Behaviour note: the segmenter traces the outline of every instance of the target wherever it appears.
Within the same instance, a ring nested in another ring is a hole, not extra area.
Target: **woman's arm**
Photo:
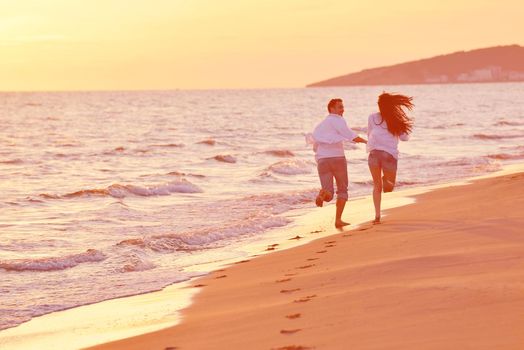
[[[373,115],[370,115],[368,118],[367,135],[368,139],[370,138],[371,128],[372,130],[372,125],[371,121],[373,117]]]

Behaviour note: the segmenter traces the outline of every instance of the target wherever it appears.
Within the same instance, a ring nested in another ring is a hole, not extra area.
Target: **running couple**
[[[380,223],[381,215],[381,193],[393,191],[396,178],[399,140],[407,141],[412,130],[413,123],[411,118],[407,116],[402,106],[411,111],[413,107],[412,98],[398,94],[382,93],[378,99],[378,106],[379,112],[371,114],[368,119],[367,133],[368,137],[367,141],[349,128],[343,116],[344,108],[342,99],[334,99],[330,100],[327,107],[329,115],[316,126],[312,134],[308,134],[308,142],[313,145],[321,185],[321,189],[316,199],[316,205],[320,207],[326,202],[331,201],[334,195],[334,179],[336,183],[336,214],[335,227],[340,228],[350,224],[342,220],[342,215],[348,196],[348,179],[347,164],[344,151],[343,141],[352,141],[358,143],[366,143],[369,154],[368,165],[374,182],[373,197],[375,215],[374,224]]]

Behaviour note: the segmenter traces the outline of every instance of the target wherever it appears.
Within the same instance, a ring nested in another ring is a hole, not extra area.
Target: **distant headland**
[[[469,51],[464,51],[388,66],[363,70],[359,72],[353,73],[310,84],[306,87],[348,86],[365,85],[392,85],[415,84],[435,84],[485,82],[511,82],[524,81],[524,47],[517,45],[510,45],[478,49]]]

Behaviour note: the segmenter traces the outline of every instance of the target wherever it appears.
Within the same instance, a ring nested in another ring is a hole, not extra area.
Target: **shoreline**
[[[9,330],[14,334],[6,337],[11,340],[6,349],[22,348],[27,345],[26,341],[34,334],[42,332],[42,326],[40,321],[52,321],[55,316],[61,316],[65,314],[66,320],[78,314],[78,309],[82,309],[92,316],[97,314],[96,308],[101,305],[112,309],[116,304],[120,304],[121,310],[129,309],[130,305],[138,305],[143,308],[155,301],[159,306],[175,297],[184,300],[174,312],[183,314],[181,318],[175,315],[161,323],[157,321],[154,325],[145,323],[131,330],[128,325],[124,325],[117,331],[118,326],[95,343],[80,345],[85,346],[99,344],[92,349],[107,349],[128,339],[134,339],[172,329],[183,324],[184,314],[199,302],[198,298],[203,288],[191,288],[211,279],[217,272],[226,274],[231,268],[235,269],[237,265],[243,259],[231,259],[231,261],[223,261],[211,264],[211,271],[203,276],[196,277],[184,282],[180,282],[169,285],[161,290],[132,296],[113,299],[56,312],[37,317],[18,326],[0,331],[0,344],[4,345],[6,334]],[[285,228],[272,230],[263,241],[252,243],[250,247],[249,259],[256,257],[271,256],[274,251],[285,254],[295,248],[302,247],[322,238],[330,237],[341,233],[330,226],[330,220],[334,206],[330,205],[305,215],[306,210],[298,211],[296,222]],[[443,184],[411,188],[389,194],[384,203],[384,209],[398,208],[415,202],[412,197],[437,190],[455,186],[461,186],[476,181],[493,178],[522,171],[524,166],[520,164],[514,164],[506,167],[502,170],[489,174]],[[351,222],[358,225],[352,225],[346,233],[358,233],[360,225],[369,221],[368,207],[371,202],[370,196],[364,196],[348,202],[348,208],[345,217],[351,217]],[[51,339],[68,339],[63,331],[61,335],[57,332]],[[279,241],[273,248],[265,244],[268,240]],[[37,339],[40,349],[46,349],[45,342]],[[302,240],[292,240],[296,233],[301,233]],[[108,320],[100,316],[99,321],[103,323]],[[388,221],[388,212],[383,217]],[[75,336],[82,334],[77,332],[72,332]],[[57,327],[48,327],[49,331]],[[99,327],[106,329],[102,323]],[[13,341],[17,338],[22,342]],[[309,236],[302,232],[307,231]],[[53,342],[48,345],[52,348]]]

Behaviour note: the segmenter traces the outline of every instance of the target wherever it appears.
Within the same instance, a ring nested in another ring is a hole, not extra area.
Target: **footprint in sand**
[[[219,275],[221,276],[216,276],[215,279],[224,278],[228,276],[226,275]]]
[[[326,247],[325,248],[333,247],[337,246],[333,244],[329,244],[324,246]]]
[[[349,234],[343,234],[342,237],[350,237],[353,235]]]
[[[290,240],[298,240],[304,237],[298,235],[296,236],[289,239]]]
[[[297,273],[286,273],[285,276],[293,276],[297,275]]]
[[[286,278],[284,279],[280,279],[275,281],[276,283],[280,283],[289,281],[293,280],[290,278]]]
[[[165,347],[165,349],[163,350],[175,350],[179,348],[177,347],[173,347],[169,346],[171,347]]]
[[[336,243],[336,241],[334,240],[330,241],[326,241],[323,243],[328,244]]]
[[[315,252],[317,253],[325,253],[328,251],[326,250],[322,250],[320,251]]]
[[[242,260],[240,261],[234,263],[236,264],[245,263],[251,261],[249,260]]]
[[[298,269],[304,269],[309,268],[315,266],[315,264],[309,264],[307,265],[302,265],[304,266],[295,267]]]
[[[313,348],[300,345],[288,345],[290,346],[285,346],[277,348],[273,348],[270,350],[308,350],[313,349]]]
[[[306,259],[308,261],[312,261],[320,259],[318,258],[310,258]]]
[[[320,230],[315,230],[317,231],[313,231],[309,232],[313,234],[314,233],[320,233],[324,231]]]
[[[291,314],[284,316],[289,319],[293,319],[300,318],[301,316],[301,314],[299,313],[294,313],[296,314]]]
[[[192,287],[197,288],[198,288],[206,286],[205,284],[197,284]]]
[[[310,301],[312,298],[316,297],[315,293],[314,295],[309,295],[305,297],[303,297],[299,299],[296,299],[292,302],[297,303],[301,303]]]
[[[280,290],[280,293],[291,293],[296,291],[300,291],[302,289],[298,288],[294,288],[296,289],[284,289]]]
[[[284,334],[293,334],[298,332],[302,330],[300,329],[293,329],[285,330],[287,329],[283,329],[279,331],[281,332],[279,333]]]

